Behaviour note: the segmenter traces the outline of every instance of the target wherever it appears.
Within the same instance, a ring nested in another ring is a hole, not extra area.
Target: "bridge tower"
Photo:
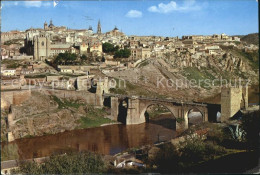
[[[104,98],[103,99],[103,94],[108,93],[109,93],[108,77],[105,77],[103,81],[99,81],[97,82],[96,91],[96,101],[97,99],[96,104],[98,106],[103,106]]]
[[[222,122],[232,117],[241,109],[247,109],[248,107],[248,87],[223,87],[221,90],[221,120]]]

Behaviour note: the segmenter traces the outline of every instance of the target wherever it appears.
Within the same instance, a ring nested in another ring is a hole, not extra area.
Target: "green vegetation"
[[[55,76],[55,74],[47,73],[43,73],[45,74],[35,74],[25,75],[25,78],[44,78],[48,76]]]
[[[13,68],[14,69],[24,65],[23,63],[22,65],[22,61],[18,60],[20,61],[16,60],[5,60],[7,59],[3,60],[2,59],[1,64],[5,64],[7,68]]]
[[[55,65],[74,65],[77,58],[77,55],[73,53],[66,52],[64,53],[60,53],[54,58],[53,63]]]
[[[67,174],[79,174],[98,173],[102,173],[106,168],[105,164],[100,155],[88,152],[82,152],[78,153],[70,153],[65,155],[57,156],[52,156],[42,164],[38,164],[35,162],[22,162],[17,170],[14,170],[13,174]]]
[[[235,53],[240,55],[245,62],[245,60],[248,61],[253,69],[259,69],[259,51],[246,52],[244,50],[234,49],[233,52],[235,52]]]
[[[165,107],[161,105],[154,105],[150,107],[149,107],[147,111],[147,113],[145,113],[145,116],[150,118],[151,119],[156,117],[164,113],[169,112],[170,112],[169,109],[168,109]]]
[[[117,50],[118,52],[119,47],[118,46],[114,46],[113,44],[106,42],[102,44],[102,48],[104,53],[112,53],[112,54],[116,52]]]
[[[259,110],[251,113],[245,114],[242,117],[241,123],[240,129],[242,129],[246,139],[233,138],[233,134],[229,129],[230,126],[228,122],[224,124],[204,123],[190,128],[182,134],[186,136],[186,140],[175,146],[170,143],[167,143],[157,147],[160,149],[146,160],[150,168],[153,167],[153,171],[163,173],[206,172],[211,171],[209,167],[217,166],[217,167],[228,163],[228,170],[222,167],[217,168],[212,171],[217,172],[235,172],[239,169],[239,172],[244,172],[246,167],[254,166],[258,159],[256,154],[259,147],[260,117]],[[195,130],[204,130],[208,130],[204,141],[201,136],[195,137],[189,134],[193,134]],[[242,167],[238,168],[236,165],[232,166],[230,162],[241,163]],[[244,166],[244,162],[250,160],[250,164]],[[243,158],[249,159],[244,161]]]
[[[131,83],[127,81],[115,78],[114,79],[116,82],[116,86],[115,88],[111,88],[110,91],[110,92],[115,94],[130,95],[131,95],[148,96],[152,94],[148,91],[137,85]]]
[[[156,170],[157,171],[161,173],[184,172],[189,168],[196,166],[203,162],[207,161],[216,157],[220,155],[223,155],[227,153],[227,150],[223,147],[216,145],[212,143],[203,141],[199,138],[192,138],[194,139],[187,140],[180,144],[179,149],[175,146],[170,143],[160,146],[160,149],[153,158],[149,159],[149,163],[151,167],[155,165],[157,167]]]
[[[185,68],[184,69],[184,75],[186,75],[186,76],[191,82],[197,84],[195,85],[200,85],[202,87],[206,89],[210,89],[210,88],[212,84],[212,80],[216,79],[215,78],[214,76],[205,69],[198,70],[200,69],[193,67],[187,67]],[[208,82],[204,81],[206,80],[210,80]]]
[[[125,48],[126,49],[121,49],[115,52],[114,57],[115,58],[127,58],[131,55],[131,51],[130,50]]]
[[[146,89],[145,89],[141,86],[135,85],[137,84],[133,84],[125,80],[117,79],[118,78],[113,78],[116,82],[116,87],[112,88],[110,88],[110,93],[116,94],[129,95],[134,95],[147,97],[162,98],[167,98],[167,96],[156,93],[154,93]]]
[[[176,122],[179,123],[185,122],[184,121],[184,119],[182,118],[176,118]]]
[[[110,123],[112,121],[109,119],[103,117],[107,114],[106,111],[103,109],[99,109],[92,107],[94,106],[89,106],[88,109],[86,116],[82,117],[77,121],[80,125],[79,129],[80,128],[87,128],[96,127],[106,123]]]
[[[221,47],[223,50],[232,52],[233,54],[238,56],[242,58],[243,61],[245,61],[249,62],[250,66],[254,69],[259,69],[259,50],[249,51],[251,52],[247,52],[244,50],[240,50],[242,49],[235,48],[232,46],[221,46]],[[224,56],[225,58],[225,55]]]
[[[143,61],[136,66],[140,68],[147,66],[149,64],[148,60],[145,60]]]
[[[259,34],[257,33],[251,33],[253,34],[249,34],[241,37],[241,41],[247,42],[248,44],[252,44],[259,45]]]
[[[68,108],[70,107],[78,109],[78,108],[83,105],[85,104],[78,102],[80,101],[73,101],[65,99],[63,101],[59,98],[56,96],[52,95],[51,98],[58,104],[58,108],[60,109],[64,108]]]
[[[12,44],[21,44],[19,43],[20,39],[13,39],[11,40],[6,41],[5,40],[4,45],[8,45],[8,46]]]
[[[18,151],[18,146],[15,144],[4,144],[6,145],[2,146],[1,153],[1,161],[12,160],[18,159],[19,158]]]

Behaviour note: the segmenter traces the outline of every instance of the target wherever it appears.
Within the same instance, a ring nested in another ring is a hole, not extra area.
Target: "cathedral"
[[[44,30],[46,31],[50,30],[49,31],[55,30],[66,31],[67,29],[67,27],[63,26],[56,26],[54,25],[52,20],[50,20],[50,24],[48,26],[48,24],[45,20],[44,26]]]

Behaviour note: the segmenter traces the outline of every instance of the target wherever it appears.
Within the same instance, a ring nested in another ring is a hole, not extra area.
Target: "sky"
[[[195,35],[208,35],[224,33],[230,35],[242,35],[258,32],[258,1],[254,0],[177,0],[173,1],[159,0],[118,0],[112,1],[104,0],[92,1],[88,0],[82,1],[74,1],[56,0],[56,6],[53,1],[1,1],[1,29],[3,32],[13,30],[25,30],[31,27],[38,28],[42,28],[45,21],[48,23],[52,19],[54,26],[66,26],[71,29],[86,29],[91,25],[96,33],[98,20],[101,21],[102,32],[106,32],[112,30],[115,26],[126,34],[131,35],[149,36],[150,35],[174,37],[172,36]]]

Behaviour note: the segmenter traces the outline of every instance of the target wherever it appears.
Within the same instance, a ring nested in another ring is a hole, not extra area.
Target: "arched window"
[[[42,41],[41,45],[44,46],[44,42]]]

